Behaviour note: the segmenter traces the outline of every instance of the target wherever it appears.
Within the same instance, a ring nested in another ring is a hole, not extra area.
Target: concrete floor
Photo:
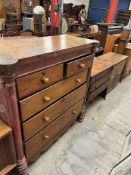
[[[114,89],[108,94],[105,102],[102,98],[98,98],[93,102],[89,105],[84,122],[82,123],[77,123],[70,128],[48,151],[41,155],[39,159],[29,167],[29,171],[30,175],[109,175],[113,167],[120,161],[124,147],[125,142],[128,134],[131,130],[131,75],[126,78]],[[131,170],[128,165],[129,171]],[[127,173],[131,174],[131,172]]]

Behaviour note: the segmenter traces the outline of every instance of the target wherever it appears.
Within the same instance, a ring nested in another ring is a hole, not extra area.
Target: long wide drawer
[[[49,86],[50,85],[59,81],[63,79],[63,64],[59,65],[52,67],[46,69],[38,72],[27,75],[17,79],[16,82],[17,82],[18,94],[19,98],[22,98],[30,95]]]
[[[79,73],[71,77],[56,84],[35,94],[25,99],[20,101],[20,105],[21,115],[23,119],[25,120],[29,118],[42,110],[46,107],[53,103],[54,102],[70,92],[86,82],[87,80],[87,70],[84,71]]]
[[[96,76],[91,76],[91,82],[90,83],[92,84],[97,81],[98,81],[102,78],[106,76],[110,73],[111,69],[112,68],[109,68],[104,71],[100,73],[95,75]]]
[[[42,151],[46,150],[49,145],[59,136],[65,131],[65,129],[69,127],[73,121],[75,121],[81,112],[84,100],[83,98],[81,101],[76,104],[60,117],[57,119],[47,127],[44,129],[34,137],[25,144],[25,150],[28,162],[29,161],[31,160],[36,156]]]
[[[41,130],[48,125],[57,118],[70,108],[72,106],[83,98],[85,97],[86,89],[87,85],[85,83],[84,85],[72,92],[58,101],[54,104],[44,110],[32,118],[27,121],[23,123],[23,129],[24,137],[25,141],[29,140],[29,139]]]
[[[85,69],[91,68],[92,66],[94,55],[93,53],[92,55],[91,55],[84,57],[81,58],[74,61],[72,61],[68,63],[67,64],[67,77],[68,77],[77,73],[84,70]]]

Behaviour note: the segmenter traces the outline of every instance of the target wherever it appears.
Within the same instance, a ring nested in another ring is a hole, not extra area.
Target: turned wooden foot
[[[24,159],[17,161],[17,166],[19,174],[20,175],[29,175],[28,170],[27,162],[25,157],[22,158]]]
[[[85,105],[84,105],[81,113],[78,119],[78,122],[83,122],[83,121],[85,117],[85,107],[86,109]]]

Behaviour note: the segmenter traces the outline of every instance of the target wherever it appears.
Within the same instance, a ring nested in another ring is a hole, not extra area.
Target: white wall
[[[75,5],[79,5],[84,4],[86,5],[86,9],[88,12],[89,4],[90,0],[63,0],[63,3],[71,3]]]
[[[129,10],[131,10],[131,1],[130,3]]]

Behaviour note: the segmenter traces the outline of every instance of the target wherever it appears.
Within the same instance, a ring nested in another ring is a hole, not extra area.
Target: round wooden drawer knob
[[[83,63],[80,63],[79,66],[81,68],[85,68],[87,66]]]
[[[50,97],[46,96],[42,99],[46,102],[49,102],[51,100]]]
[[[49,135],[45,135],[42,137],[46,140],[48,140],[50,138]]]
[[[50,79],[46,77],[42,77],[41,82],[44,83],[49,83],[50,81]]]
[[[75,111],[71,112],[75,115],[77,114],[77,111]]]
[[[76,81],[77,83],[81,83],[81,79],[79,78],[77,78]]]
[[[46,116],[42,118],[44,119],[43,120],[47,122],[51,121],[50,120],[50,118]]]

